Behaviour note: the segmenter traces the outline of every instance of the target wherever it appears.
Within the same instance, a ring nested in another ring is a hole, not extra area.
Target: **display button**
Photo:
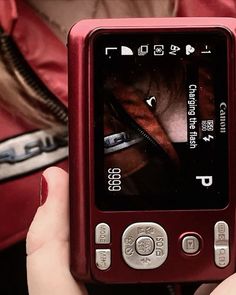
[[[96,226],[95,233],[95,243],[98,244],[109,244],[111,239],[110,238],[110,228],[108,224],[104,223],[100,223]]]
[[[136,251],[141,255],[150,255],[154,250],[154,243],[153,239],[147,236],[143,236],[145,237],[139,237],[136,241]]]
[[[122,238],[122,254],[125,262],[131,267],[135,269],[154,269],[160,267],[164,263],[167,258],[168,254],[168,240],[166,232],[163,227],[156,223],[150,222],[140,222],[138,223],[134,223],[128,226],[123,233]]]
[[[182,247],[183,251],[187,254],[194,254],[198,252],[200,247],[199,239],[195,236],[193,235],[186,235],[182,240]]]
[[[229,229],[228,224],[224,221],[220,221],[215,224],[214,231],[214,246],[215,258],[215,262],[218,267],[222,268],[226,267],[229,263],[229,237]]]
[[[111,250],[109,249],[96,249],[96,265],[98,269],[103,270],[107,270],[111,265]]]

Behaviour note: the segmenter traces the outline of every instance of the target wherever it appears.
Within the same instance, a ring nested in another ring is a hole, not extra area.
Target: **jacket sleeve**
[[[193,1],[185,0],[179,0],[178,8],[177,12],[177,16],[183,17],[187,16],[188,17],[196,17],[200,16],[204,17],[236,17],[236,4],[235,0],[197,0]]]

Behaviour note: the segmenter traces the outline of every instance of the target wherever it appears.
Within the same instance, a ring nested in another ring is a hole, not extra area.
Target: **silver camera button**
[[[107,270],[111,265],[111,250],[109,249],[96,249],[96,265],[98,269],[103,270]]]
[[[131,268],[138,269],[154,269],[160,267],[165,261],[167,257],[168,253],[168,240],[166,232],[159,224],[152,222],[141,222],[137,223],[134,223],[128,226],[124,231],[122,237],[122,255],[124,260]]]
[[[183,251],[187,254],[194,254],[198,252],[200,247],[199,239],[196,236],[192,235],[186,235],[182,240],[182,247]]]
[[[224,221],[219,221],[215,224],[214,231],[214,251],[215,255],[214,256],[215,260],[215,264],[220,268],[224,268],[225,267],[229,264],[230,260],[229,241],[229,228],[228,224]]]
[[[95,243],[98,244],[109,244],[111,240],[110,228],[108,224],[104,223],[98,223],[95,229]]]
[[[143,237],[139,237],[136,241],[136,250],[138,254],[146,256],[146,255],[150,255],[154,250],[154,242],[152,238],[147,236],[141,236]]]

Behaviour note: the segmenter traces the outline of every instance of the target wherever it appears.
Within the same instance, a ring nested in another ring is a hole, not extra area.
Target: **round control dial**
[[[159,224],[151,222],[141,222],[137,223],[134,223],[127,227],[124,232],[122,236],[122,254],[125,261],[129,266],[135,269],[153,269],[158,267],[163,264],[167,257],[168,251],[168,241],[166,231]]]

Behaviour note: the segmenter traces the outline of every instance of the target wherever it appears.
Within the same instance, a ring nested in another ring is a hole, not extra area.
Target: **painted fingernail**
[[[42,206],[46,201],[48,194],[48,185],[46,180],[44,176],[42,174],[40,182],[40,206]]]

